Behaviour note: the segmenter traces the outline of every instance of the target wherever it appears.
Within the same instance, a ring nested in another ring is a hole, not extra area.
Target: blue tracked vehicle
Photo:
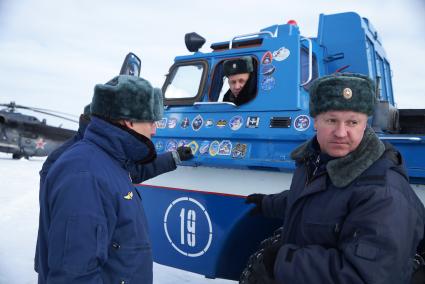
[[[270,26],[255,33],[235,37],[229,41],[211,44],[211,53],[198,52],[205,40],[195,33],[187,34],[185,38],[190,55],[176,57],[163,86],[165,113],[163,120],[158,123],[158,129],[154,142],[158,153],[173,150],[183,144],[191,146],[195,158],[174,171],[160,176],[137,186],[143,198],[149,223],[155,262],[201,274],[211,278],[238,279],[247,261],[248,256],[256,250],[260,241],[270,235],[281,221],[249,216],[252,206],[244,205],[244,196],[253,193],[276,193],[289,188],[294,167],[290,154],[295,147],[315,135],[312,119],[309,115],[309,100],[308,89],[313,79],[337,72],[350,72],[367,74],[376,81],[379,103],[370,123],[381,138],[394,144],[404,156],[413,187],[421,199],[425,201],[425,110],[405,110],[396,108],[393,93],[390,64],[383,48],[381,39],[369,21],[354,12],[328,15],[320,15],[318,34],[316,38],[303,37],[296,23],[292,20],[286,24]],[[249,88],[252,95],[247,103],[239,106],[223,101],[223,96],[228,87],[223,71],[223,62],[227,59],[250,56],[254,63],[254,70]]]

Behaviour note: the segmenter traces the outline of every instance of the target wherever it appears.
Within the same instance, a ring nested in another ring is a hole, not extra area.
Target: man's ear
[[[127,128],[132,129],[133,129],[133,122],[128,120],[124,120],[124,124]]]

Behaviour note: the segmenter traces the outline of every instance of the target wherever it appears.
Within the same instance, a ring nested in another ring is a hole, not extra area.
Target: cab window
[[[164,105],[177,105],[192,104],[196,101],[199,100],[202,95],[203,88],[205,84],[208,66],[206,62],[202,61],[192,62],[178,63],[172,66],[163,87],[164,101]]]
[[[223,67],[223,62],[228,59],[224,59],[217,63],[217,65],[215,66],[211,84],[211,88],[209,94],[209,102],[222,102],[227,92],[230,92],[229,84],[228,79],[224,74]],[[245,103],[255,98],[257,94],[257,68],[258,64],[255,57],[253,57],[253,66],[254,71],[250,75],[249,79],[244,87],[244,90],[246,87],[246,92],[244,93],[250,97],[247,97]]]

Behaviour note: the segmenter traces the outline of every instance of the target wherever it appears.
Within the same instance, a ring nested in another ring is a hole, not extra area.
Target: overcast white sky
[[[291,1],[281,0],[263,1],[221,0],[207,1],[185,0],[178,1],[94,0],[0,0],[0,103],[15,101],[20,104],[53,109],[79,114],[85,105],[90,102],[95,84],[106,82],[118,73],[125,55],[132,50],[142,59],[142,75],[160,88],[166,74],[175,56],[189,54],[184,45],[184,33],[196,31],[208,40],[201,51],[208,52],[211,43],[230,39],[234,36],[258,31],[262,28],[295,19],[298,23],[303,36],[316,36],[319,14],[354,11],[370,20],[380,35],[392,66],[394,89],[398,106],[402,108],[425,108],[425,85],[423,77],[425,65],[425,5],[423,0],[344,0],[303,0]]]

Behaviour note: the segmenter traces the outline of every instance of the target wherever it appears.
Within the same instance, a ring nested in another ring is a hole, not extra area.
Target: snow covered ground
[[[45,158],[31,158],[31,160],[13,160],[10,155],[0,153],[0,283],[17,284],[29,284],[36,283],[36,274],[33,269],[33,262],[35,247],[38,224],[38,201],[39,179],[38,171],[39,171]],[[163,284],[187,283],[206,284],[236,283],[235,281],[231,281],[220,279],[206,279],[204,276],[156,264],[154,264],[154,283]]]

